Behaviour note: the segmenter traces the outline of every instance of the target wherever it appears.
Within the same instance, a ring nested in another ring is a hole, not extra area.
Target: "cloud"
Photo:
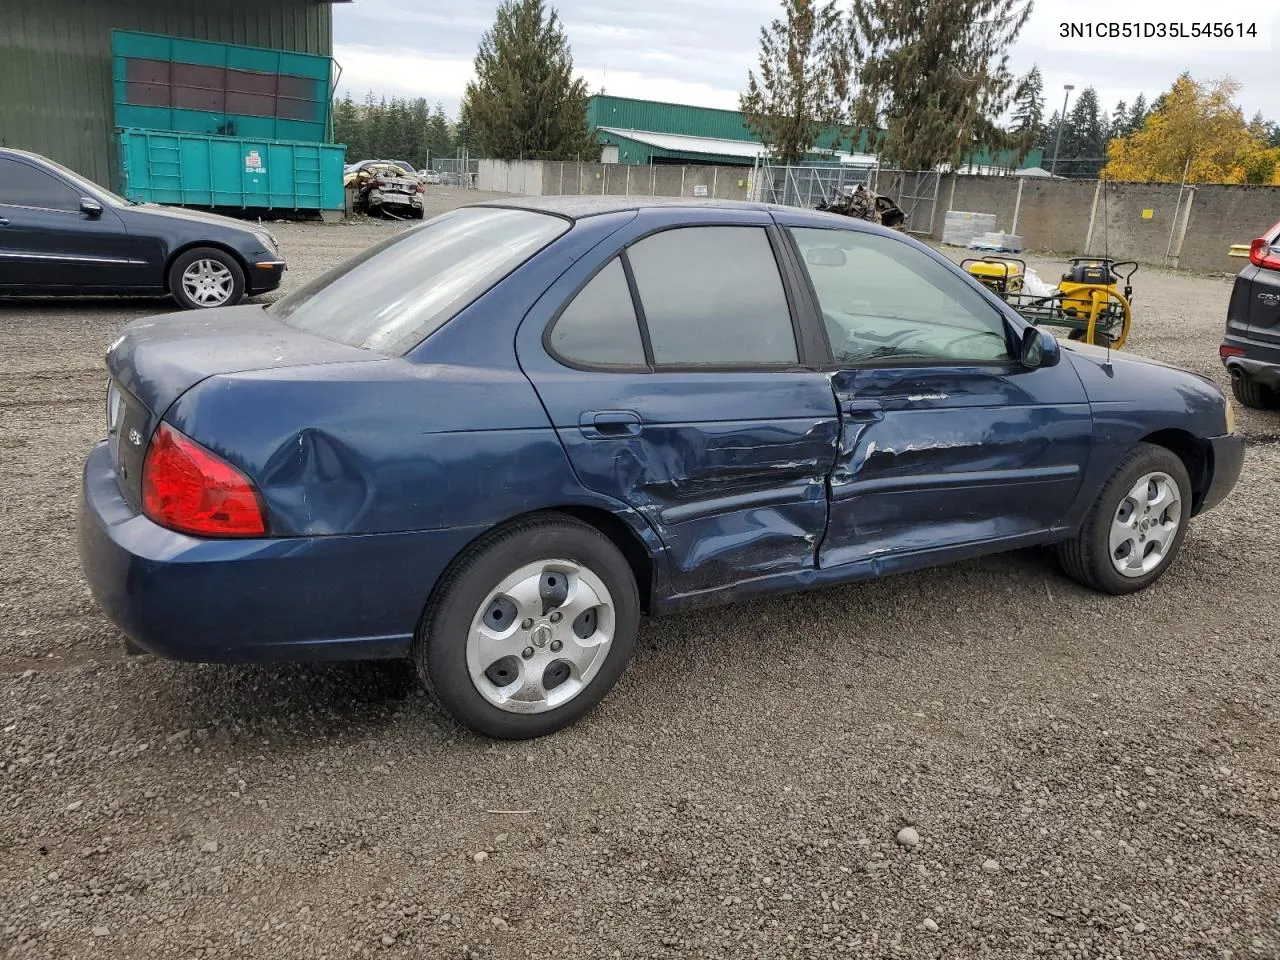
[[[561,0],[555,3],[571,42],[576,68],[593,89],[624,96],[734,108],[749,69],[756,68],[759,28],[781,12],[775,0]],[[1225,40],[1061,41],[1057,36],[1061,22],[1149,21],[1156,19],[1189,23],[1217,17],[1234,22],[1256,22],[1266,39],[1254,45],[1274,46],[1274,14],[1262,12],[1271,2],[1211,9],[1200,0],[1163,0],[1159,3],[1119,4],[1112,0],[1037,0],[1030,21],[1010,55],[1013,67],[1021,73],[1038,63],[1044,75],[1048,113],[1061,107],[1062,85],[1093,86],[1109,111],[1120,98],[1130,103],[1140,91],[1150,100],[1170,86],[1178,73],[1187,68],[1200,80],[1231,74],[1244,85],[1239,96],[1247,115],[1259,110],[1280,121],[1280,84],[1275,83],[1272,53]],[[472,61],[481,35],[491,26],[496,3],[470,1],[446,6],[432,0],[360,0],[334,7],[335,55],[344,69],[340,87],[359,99],[369,89],[390,95],[424,96],[454,113],[472,70]]]

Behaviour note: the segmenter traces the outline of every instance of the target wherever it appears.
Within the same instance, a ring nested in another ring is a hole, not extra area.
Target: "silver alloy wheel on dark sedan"
[[[1078,581],[1097,590],[1119,595],[1136,592],[1153,583],[1169,568],[1185,537],[1195,495],[1187,466],[1178,454],[1163,446],[1142,441],[1121,460],[1103,486],[1098,497],[1073,537],[1057,545],[1058,558],[1066,573]]]
[[[476,732],[507,739],[524,739],[549,734],[575,721],[603,699],[623,672],[633,649],[641,612],[635,572],[617,544],[600,530],[569,516],[549,511],[529,516],[497,529],[466,550],[448,570],[433,593],[414,644],[414,658],[420,678],[451,715]]]
[[[202,307],[219,307],[229,303],[234,292],[234,278],[230,271],[224,264],[212,259],[201,259],[191,263],[182,274],[182,285],[185,292],[190,299]]]
[[[196,247],[179,254],[172,262],[168,270],[169,291],[180,306],[189,309],[209,309],[234,305],[242,299],[246,291],[246,283],[244,269],[236,257],[224,249],[212,247]]]

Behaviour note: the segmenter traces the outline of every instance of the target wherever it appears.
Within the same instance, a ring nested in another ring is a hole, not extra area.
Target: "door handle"
[[[883,408],[881,402],[874,400],[863,400],[855,399],[841,401],[840,410],[842,417],[855,422],[870,422],[883,420]]]
[[[621,438],[638,436],[642,431],[642,422],[639,414],[631,411],[613,411],[585,412],[580,419],[580,428],[587,437],[595,439]]]

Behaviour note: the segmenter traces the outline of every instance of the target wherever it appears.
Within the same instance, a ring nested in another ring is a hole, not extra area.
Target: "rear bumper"
[[[1237,482],[1241,474],[1244,460],[1245,440],[1242,434],[1234,433],[1209,439],[1213,458],[1212,479],[1208,490],[1200,506],[1200,512],[1211,509],[1225,499]]]
[[[1224,366],[1233,377],[1243,377],[1280,391],[1280,346],[1264,343],[1245,337],[1235,336],[1230,334],[1224,339],[1223,347],[1242,349],[1245,353],[1240,356],[1228,356],[1223,358]]]
[[[398,534],[209,541],[163,529],[132,510],[118,491],[105,442],[97,445],[85,463],[78,527],[82,567],[96,602],[133,644],[147,652],[171,659],[202,662],[250,663],[395,658],[407,656],[430,590],[450,559],[481,530],[469,528]]]

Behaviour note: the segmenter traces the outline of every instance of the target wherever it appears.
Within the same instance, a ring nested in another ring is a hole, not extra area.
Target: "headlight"
[[[1226,433],[1231,434],[1235,432],[1235,415],[1234,406],[1230,398],[1224,395],[1225,411],[1225,419]]]

